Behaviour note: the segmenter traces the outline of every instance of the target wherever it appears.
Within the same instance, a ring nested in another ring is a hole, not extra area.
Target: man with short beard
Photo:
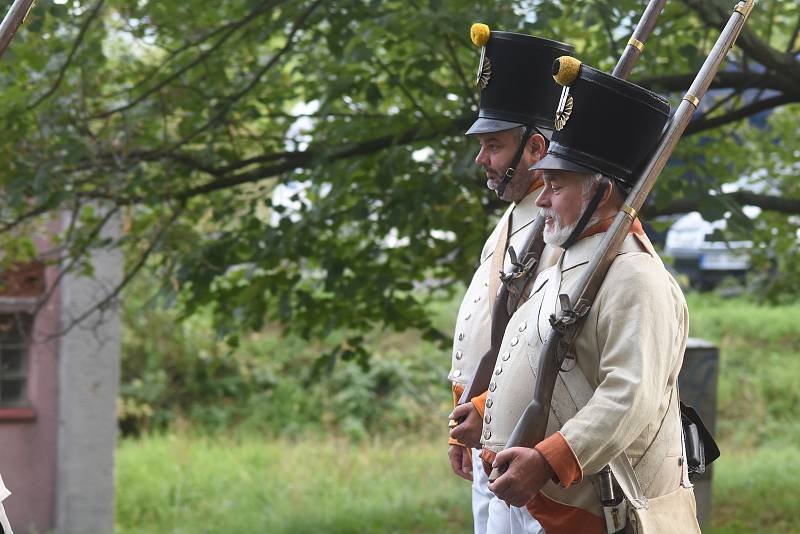
[[[612,461],[631,462],[623,487],[639,487],[652,515],[659,507],[669,527],[654,528],[653,532],[699,532],[683,448],[677,381],[688,332],[688,314],[684,297],[635,219],[584,320],[556,382],[544,441],[503,450],[523,411],[532,399],[535,370],[562,294],[572,294],[605,234],[654,150],[670,112],[666,100],[642,88],[582,64],[573,58],[560,58],[554,66],[557,80],[565,86],[556,114],[556,128],[547,155],[532,168],[543,171],[544,188],[535,202],[545,214],[545,242],[565,249],[555,266],[538,273],[529,299],[519,309],[506,329],[486,403],[482,436],[484,469],[497,468],[504,472],[488,488],[511,506],[525,506],[548,532],[600,533],[621,531],[627,516],[623,503],[603,506],[597,491],[597,474]]]
[[[507,32],[492,32],[484,25],[473,25],[474,44],[483,47],[477,81],[481,88],[479,116],[465,135],[476,136],[481,147],[474,161],[484,169],[488,187],[502,199],[512,203],[484,245],[479,264],[458,312],[450,373],[454,398],[457,402],[475,370],[480,359],[490,348],[491,309],[500,284],[499,271],[510,269],[509,245],[519,252],[539,211],[534,202],[542,186],[540,172],[527,170],[545,155],[553,126],[553,110],[558,100],[559,88],[549,77],[553,60],[572,50],[571,46],[545,39]],[[485,393],[454,409],[452,420],[461,421],[451,432],[448,453],[453,471],[458,475],[473,482],[473,517],[475,533],[540,532],[540,527],[525,509],[514,507],[510,509],[488,490],[486,476],[480,468],[476,448],[480,448],[480,434],[483,421]],[[554,262],[554,250],[548,247],[542,255],[539,269]]]

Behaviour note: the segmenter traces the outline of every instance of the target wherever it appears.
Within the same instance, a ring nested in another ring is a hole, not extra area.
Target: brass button
[[[495,369],[494,374],[496,375],[500,375],[502,372],[502,367],[499,367]]]
[[[464,320],[469,320],[471,317],[471,313],[467,313],[465,317],[464,316]]]
[[[487,440],[491,438],[491,431],[487,429],[487,430],[484,431],[483,436],[485,440]]]
[[[489,385],[488,389],[490,392],[494,392],[495,391],[497,387],[496,383],[492,382]]]
[[[517,345],[519,341],[519,339],[518,337],[514,337],[510,340],[510,344],[512,347]]]
[[[460,377],[462,373],[461,374],[461,370],[456,369],[453,373],[453,376],[456,377]]]
[[[456,360],[460,360],[463,358],[463,354],[462,351],[459,350],[455,352],[455,356]]]
[[[465,337],[465,334],[462,332],[461,331],[458,335],[458,339],[459,341],[463,341]]]
[[[511,355],[511,353],[509,352],[505,352],[502,356],[502,360],[504,361],[508,361],[510,359]]]
[[[528,323],[524,322],[520,324],[518,330],[520,331],[518,332],[523,332],[526,328]]]
[[[486,414],[484,418],[484,422],[487,424],[490,424],[492,420],[492,418],[490,414]]]
[[[493,404],[493,399],[491,398],[487,398],[485,406],[487,408],[491,408]]]

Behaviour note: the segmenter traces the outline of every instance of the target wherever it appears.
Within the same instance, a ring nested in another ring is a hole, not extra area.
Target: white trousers
[[[510,507],[504,502],[495,496],[488,488],[488,478],[483,469],[481,460],[479,456],[480,450],[473,450],[472,458],[473,462],[472,506],[475,534],[544,534],[544,531],[539,524],[524,507]]]

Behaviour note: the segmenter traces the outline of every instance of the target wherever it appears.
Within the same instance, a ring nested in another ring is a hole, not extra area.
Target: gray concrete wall
[[[101,311],[97,311],[64,334],[59,341],[59,403],[55,516],[57,532],[65,534],[112,533],[114,526],[114,456],[116,440],[116,401],[118,392],[121,333],[119,306],[114,302]],[[123,278],[123,259],[120,250],[106,250],[94,254],[92,261],[95,271],[93,278],[67,274],[61,282],[61,329],[67,329],[82,314],[107,297]],[[119,235],[120,221],[116,219],[108,223],[105,234],[111,236]]]
[[[679,378],[680,394],[683,402],[695,408],[711,434],[715,435],[717,385],[719,370],[719,349],[712,344],[702,340],[690,338],[687,344],[683,365]],[[697,502],[697,514],[701,527],[708,526],[711,517],[713,466],[709,466],[704,474],[693,480],[695,497]]]

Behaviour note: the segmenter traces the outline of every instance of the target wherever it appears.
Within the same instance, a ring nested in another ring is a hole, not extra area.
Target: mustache
[[[548,217],[554,220],[555,221],[560,222],[560,219],[553,208],[540,208],[540,213],[543,217],[547,218]]]
[[[483,170],[486,175],[490,178],[494,180],[499,180],[501,176],[500,173],[492,169],[487,167],[483,167]]]

